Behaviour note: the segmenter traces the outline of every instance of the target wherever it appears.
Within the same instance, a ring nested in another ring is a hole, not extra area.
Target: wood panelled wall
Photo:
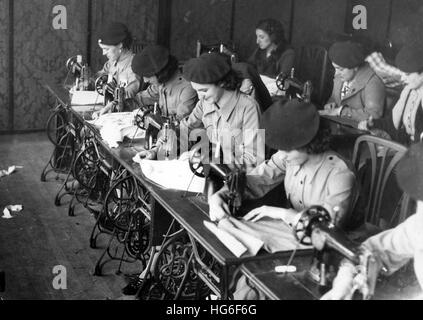
[[[157,36],[158,14],[158,0],[146,0],[140,1],[128,0],[0,0],[0,132],[17,132],[43,129],[54,101],[43,86],[45,79],[60,85],[65,79],[67,71],[65,67],[66,58],[81,53],[85,58],[90,57],[90,66],[95,70],[100,69],[105,60],[100,51],[97,44],[96,32],[103,23],[112,20],[117,20],[126,23],[136,38],[143,42],[155,42]],[[67,29],[55,30],[52,25],[54,15],[52,11],[55,5],[64,5],[67,12]],[[9,44],[9,38],[13,38],[13,48]],[[14,54],[8,54],[11,49]]]
[[[171,52],[182,61],[195,56],[196,40],[209,44],[221,41],[234,43],[241,59],[246,59],[255,48],[255,26],[259,19],[270,17],[280,20],[284,25],[286,32],[294,47],[310,43],[328,46],[341,34],[349,33],[369,38],[374,42],[382,44],[389,38],[397,49],[407,42],[423,37],[423,1],[417,0],[144,0],[0,0],[0,132],[21,131],[42,129],[49,114],[49,106],[53,101],[42,86],[43,78],[48,77],[57,83],[62,83],[66,75],[64,63],[68,57],[80,53],[89,58],[90,65],[95,70],[100,69],[105,60],[98,47],[96,33],[100,25],[109,20],[120,20],[125,22],[138,40],[145,43],[158,42],[169,45]],[[351,29],[352,7],[360,3],[367,8],[368,29],[363,32]],[[68,30],[54,30],[52,26],[52,7],[60,4],[67,8]]]

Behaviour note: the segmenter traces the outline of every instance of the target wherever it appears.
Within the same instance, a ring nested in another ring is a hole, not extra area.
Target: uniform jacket
[[[335,76],[332,94],[328,102],[335,102],[338,107],[343,105],[347,106],[343,108],[341,116],[350,118],[358,121],[367,120],[371,115],[375,119],[381,118],[383,115],[385,103],[385,88],[382,81],[367,64],[359,68],[357,73],[351,84],[349,93],[341,100],[341,91],[343,83],[339,76]]]
[[[181,122],[181,135],[184,129],[189,133],[196,129],[203,129],[196,132],[205,132],[209,141],[216,145],[220,145],[223,153],[223,159],[226,164],[231,164],[234,159],[237,164],[244,162],[249,168],[256,165],[264,160],[264,134],[261,138],[258,130],[261,113],[258,103],[252,98],[238,91],[229,91],[231,93],[226,98],[224,102],[222,99],[217,103],[211,104],[204,100],[200,99],[189,117]],[[194,141],[196,139],[189,139]]]
[[[278,185],[283,182],[285,187],[286,196],[292,208],[299,212],[313,205],[323,205],[329,212],[337,225],[343,225],[347,224],[349,219],[347,216],[350,212],[357,196],[357,187],[355,175],[344,160],[343,160],[335,153],[330,151],[323,154],[320,161],[313,165],[308,162],[302,165],[289,165],[286,161],[286,152],[282,151],[278,151],[268,160],[250,172],[247,177],[247,191],[246,196],[250,198],[259,198]],[[333,208],[339,206],[339,211],[336,217]]]
[[[258,48],[253,52],[252,56],[248,59],[248,63],[252,64],[257,70],[259,74],[267,76],[271,78],[275,78],[282,72],[289,73],[294,66],[295,58],[295,51],[291,48],[287,48],[280,45],[276,50],[272,51],[271,55],[268,57],[266,57],[266,51]]]
[[[104,64],[103,69],[98,74],[108,74],[108,82],[111,82],[114,77],[118,84],[119,85],[123,83],[126,84],[125,91],[127,98],[134,98],[140,89],[141,78],[132,71],[131,65],[134,54],[130,52],[125,52],[121,54],[118,60],[114,61],[109,60]]]

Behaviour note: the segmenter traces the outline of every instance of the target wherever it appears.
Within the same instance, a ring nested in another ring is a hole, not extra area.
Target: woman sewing
[[[330,133],[324,126],[314,105],[296,100],[291,100],[284,105],[279,101],[275,102],[263,115],[260,128],[265,128],[266,143],[269,147],[280,150],[269,159],[247,174],[247,185],[246,198],[260,198],[281,183],[284,183],[286,195],[288,201],[287,208],[283,208],[263,206],[252,210],[243,218],[255,221],[267,216],[276,219],[282,219],[288,224],[292,223],[300,212],[312,205],[319,204],[326,207],[337,225],[352,227],[349,213],[355,199],[356,178],[349,165],[334,152],[329,149]],[[209,201],[210,207],[210,217],[212,221],[223,219],[229,212],[228,207],[225,202],[225,194],[227,190],[223,188],[212,196]]]
[[[135,74],[143,77],[144,82],[150,84],[150,88],[144,91],[139,93],[136,98],[141,104],[145,104],[149,99],[154,100],[158,95],[158,101],[159,107],[163,116],[168,117],[175,116],[178,121],[190,114],[194,108],[198,99],[195,91],[192,87],[190,83],[183,78],[178,66],[178,60],[170,54],[167,48],[159,45],[154,45],[147,47],[134,57],[132,63],[132,69]],[[151,88],[158,88],[156,93]]]
[[[324,126],[314,105],[296,100],[292,100],[283,105],[281,101],[276,102],[263,114],[261,125],[266,131],[266,145],[279,151],[248,174],[246,191],[244,195],[246,199],[257,199],[262,197],[271,190],[284,183],[287,202],[285,208],[272,206],[261,206],[252,210],[242,218],[246,220],[257,221],[267,217],[277,225],[281,219],[288,225],[294,225],[302,211],[313,205],[322,205],[328,210],[335,224],[344,228],[352,228],[361,223],[361,218],[350,215],[352,207],[355,203],[357,191],[357,185],[355,176],[348,164],[335,153],[329,149],[329,132]],[[219,221],[229,217],[228,196],[228,189],[224,187],[209,198],[210,216],[211,221]],[[256,299],[262,295],[247,285],[245,277],[241,277],[237,284],[234,299]]]
[[[371,118],[359,123],[359,129],[368,130],[380,129],[389,134],[390,138],[406,145],[415,142],[421,141],[423,136],[423,109],[422,105],[423,93],[423,45],[420,43],[415,43],[402,48],[396,57],[396,66],[406,74],[402,78],[406,85],[402,91],[399,99],[389,115],[380,119],[375,119]]]
[[[217,53],[206,53],[197,58],[193,58],[186,63],[183,70],[183,75],[186,80],[191,82],[192,87],[197,93],[199,100],[191,114],[180,123],[180,139],[186,139],[184,145],[197,141],[197,138],[206,139],[217,147],[223,153],[223,161],[227,164],[245,164],[248,169],[257,165],[264,159],[264,147],[263,142],[259,137],[259,131],[260,109],[258,104],[255,100],[239,91],[241,80],[236,75],[227,59]],[[143,151],[138,155],[151,159],[157,157],[157,148],[147,151]]]
[[[108,75],[108,83],[115,82],[116,86],[125,86],[125,98],[134,98],[140,88],[140,77],[138,76],[132,71],[131,66],[132,60],[134,56],[131,49],[133,38],[126,25],[119,22],[113,22],[102,28],[98,37],[98,44],[102,51],[102,54],[107,57],[108,61],[104,65],[103,69],[98,72],[100,76],[105,74]],[[93,113],[93,118],[96,119],[101,115],[111,111],[113,106],[113,102],[110,102],[99,111]]]
[[[365,56],[363,48],[359,44],[349,41],[344,42],[337,42],[330,47],[328,54],[335,71],[332,94],[324,108],[320,113],[322,115],[327,115],[344,117],[349,118],[358,122],[372,117],[375,119],[383,117],[385,102],[385,87],[382,81],[374,72],[365,61]]]
[[[289,45],[285,38],[283,26],[279,21],[272,19],[265,19],[258,22],[256,26],[256,42],[258,47],[247,61],[256,68],[259,74],[275,79],[281,72],[289,73],[294,66],[295,52]]]

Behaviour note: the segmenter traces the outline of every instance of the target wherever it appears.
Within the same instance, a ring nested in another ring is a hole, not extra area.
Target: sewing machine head
[[[235,165],[229,166],[223,163],[223,155],[221,149],[216,152],[216,146],[210,142],[204,143],[205,142],[196,144],[191,150],[189,162],[192,172],[197,176],[206,178],[206,184],[204,194],[208,197],[225,185],[229,188],[228,205],[232,216],[239,216],[241,211],[242,199],[246,183],[246,171],[244,165]]]
[[[320,272],[319,281],[322,286],[326,286],[329,277],[326,273],[330,266],[325,265],[329,260],[323,261],[322,255],[326,250],[331,249],[338,253],[353,264],[356,270],[356,275],[354,280],[352,296],[356,290],[362,294],[363,299],[370,299],[373,295],[377,277],[378,269],[377,261],[371,252],[362,246],[350,240],[345,233],[333,224],[329,213],[324,207],[315,205],[302,212],[300,217],[295,225],[293,229],[296,239],[302,244],[308,245],[312,244],[317,251],[316,257],[319,265],[318,268]]]
[[[90,70],[86,64],[83,60],[82,55],[78,55],[69,58],[66,62],[66,67],[68,71],[68,74],[72,74],[75,78],[75,82],[72,87],[72,90],[79,91],[88,90],[92,90],[92,83],[91,74]]]
[[[286,96],[291,100],[297,98],[303,101],[307,102],[311,102],[311,94],[313,89],[311,81],[307,81],[303,83],[293,75],[295,71],[292,67],[290,74],[288,74],[283,72],[278,75],[276,79],[276,84],[279,90],[286,92]]]

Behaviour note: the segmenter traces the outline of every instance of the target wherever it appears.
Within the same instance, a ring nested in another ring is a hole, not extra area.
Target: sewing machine
[[[139,112],[135,115],[134,122],[140,129],[144,129],[146,131],[145,136],[145,143],[144,148],[148,150],[155,146],[159,138],[164,142],[161,146],[161,151],[164,151],[164,158],[169,159],[172,154],[176,153],[175,145],[176,132],[179,126],[179,121],[176,120],[175,116],[166,117],[161,114],[161,111],[158,107],[157,102],[153,105],[147,105],[139,108]],[[171,136],[171,129],[175,134]]]
[[[291,100],[297,98],[305,102],[311,102],[311,95],[313,88],[311,81],[307,81],[303,83],[298,79],[294,75],[296,69],[292,68],[290,74],[285,73],[283,72],[278,75],[276,79],[276,83],[278,90],[285,91],[285,95]]]
[[[198,57],[203,53],[208,52],[206,53],[216,52],[227,55],[230,59],[231,62],[233,63],[237,62],[237,56],[234,49],[234,48],[233,44],[230,49],[228,45],[227,45],[222,42],[214,44],[205,45],[199,40],[197,40],[196,53],[196,57]]]
[[[223,164],[223,156],[220,149],[216,157],[215,147],[212,143],[206,142],[208,143],[198,143],[190,152],[190,157],[189,162],[192,172],[197,176],[206,178],[206,183],[204,193],[208,198],[226,184],[229,191],[227,202],[230,210],[230,214],[235,217],[240,216],[241,211],[242,199],[246,183],[246,171],[244,165],[238,166],[233,165],[231,169],[227,164]]]
[[[333,249],[343,257],[349,260],[355,266],[355,274],[352,289],[350,293],[350,298],[357,292],[361,293],[363,300],[368,300],[373,296],[379,269],[376,259],[371,252],[360,245],[353,242],[338,228],[331,222],[331,218],[327,210],[321,206],[313,206],[303,212],[294,227],[294,234],[297,240],[302,244],[309,245],[313,245],[317,251],[317,257],[320,273],[320,286],[327,286],[328,277],[326,273],[328,267],[322,257],[321,253],[329,249]]]
[[[87,65],[83,60],[82,55],[77,55],[69,58],[66,62],[66,67],[68,71],[68,74],[72,74],[75,78],[75,82],[71,89],[74,91],[87,91],[92,90],[90,75],[90,71]]]

